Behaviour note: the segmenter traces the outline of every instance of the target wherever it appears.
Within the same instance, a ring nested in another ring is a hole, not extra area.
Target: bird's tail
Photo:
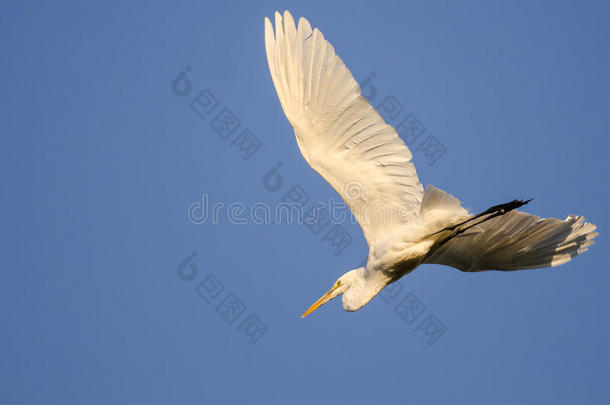
[[[569,261],[586,250],[593,243],[593,239],[597,234],[595,225],[584,222],[583,216],[568,216],[564,221],[553,218],[543,218],[515,210],[490,219],[473,226],[469,224],[463,225],[470,228],[450,239],[427,258],[424,262],[448,265],[466,271],[530,269],[560,265]]]

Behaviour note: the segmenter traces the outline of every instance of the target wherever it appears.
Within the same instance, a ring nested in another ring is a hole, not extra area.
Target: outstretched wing
[[[265,18],[265,45],[271,75],[281,104],[286,116],[294,129],[300,150],[308,164],[331,184],[344,200],[360,224],[369,245],[389,234],[419,212],[422,195],[422,188],[411,160],[412,155],[393,127],[388,124],[361,94],[360,87],[333,48],[318,29],[312,30],[306,18],[301,18],[297,28],[291,15],[286,10],[283,17],[276,11],[275,16],[275,35],[270,20]]]
[[[595,225],[584,222],[584,216],[569,216],[564,221],[553,218],[543,218],[515,210],[472,227],[463,234],[451,239],[424,262],[451,266],[464,271],[473,272],[485,270],[517,270],[556,266],[569,261],[586,250],[597,234]]]

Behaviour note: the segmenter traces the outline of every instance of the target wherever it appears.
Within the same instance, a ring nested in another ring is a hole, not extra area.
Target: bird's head
[[[364,270],[364,266],[357,269],[352,270],[342,275],[333,285],[328,292],[327,292],[310,307],[305,312],[301,317],[303,318],[321,306],[340,295],[343,294],[343,306],[346,311],[355,311],[367,303],[376,293],[372,295],[367,299],[361,294],[365,285]]]

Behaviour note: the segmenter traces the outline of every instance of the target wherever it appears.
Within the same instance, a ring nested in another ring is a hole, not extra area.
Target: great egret
[[[585,223],[583,216],[569,216],[564,220],[540,217],[514,210],[530,201],[515,201],[493,207],[477,215],[471,215],[455,197],[430,185],[423,190],[411,160],[412,154],[397,134],[361,94],[360,87],[333,48],[318,29],[313,30],[305,18],[300,19],[297,27],[290,13],[286,10],[283,16],[275,12],[275,32],[269,19],[265,17],[265,43],[270,73],[284,113],[293,127],[300,150],[305,159],[342,197],[360,224],[370,249],[366,266],[349,271],[340,277],[329,290],[304,313],[303,317],[341,294],[345,311],[356,311],[366,304],[385,287],[425,263],[443,264],[467,271],[532,269],[562,264],[585,251],[597,234],[593,224]]]

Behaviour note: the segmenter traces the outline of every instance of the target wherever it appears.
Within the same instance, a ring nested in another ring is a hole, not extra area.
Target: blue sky
[[[8,404],[161,404],[462,403],[475,404],[608,403],[609,337],[606,312],[609,277],[605,231],[609,224],[608,206],[610,73],[608,6],[602,2],[281,2],[85,2],[39,3],[6,1],[0,7],[1,86],[0,147],[3,278],[0,288],[0,321],[3,326],[0,402]],[[278,9],[305,16],[330,40],[358,81],[373,77],[365,88],[375,107],[391,96],[403,107],[394,124],[411,114],[426,129],[412,148],[421,181],[454,193],[473,212],[516,198],[535,197],[527,211],[544,216],[586,215],[601,231],[590,251],[560,268],[520,272],[467,274],[439,266],[424,266],[402,280],[391,296],[376,298],[360,312],[346,314],[337,299],[303,320],[298,316],[344,272],[357,266],[368,252],[359,227],[347,221],[340,229],[347,242],[333,247],[329,228],[314,231],[303,225],[234,225],[221,216],[218,224],[189,222],[187,209],[206,194],[212,202],[276,205],[295,185],[308,194],[310,204],[337,196],[330,186],[304,163],[278,101],[266,65],[262,20]],[[239,123],[234,133],[218,133],[213,120],[226,108]],[[433,135],[445,151],[433,164],[418,144]],[[280,182],[271,187],[263,178],[279,162]],[[241,147],[246,136],[261,142],[251,155]],[[430,338],[423,324],[432,321],[444,328]],[[401,303],[415,303],[418,312],[401,317]],[[186,82],[172,83],[187,68]],[[197,113],[190,103],[205,100]]]

